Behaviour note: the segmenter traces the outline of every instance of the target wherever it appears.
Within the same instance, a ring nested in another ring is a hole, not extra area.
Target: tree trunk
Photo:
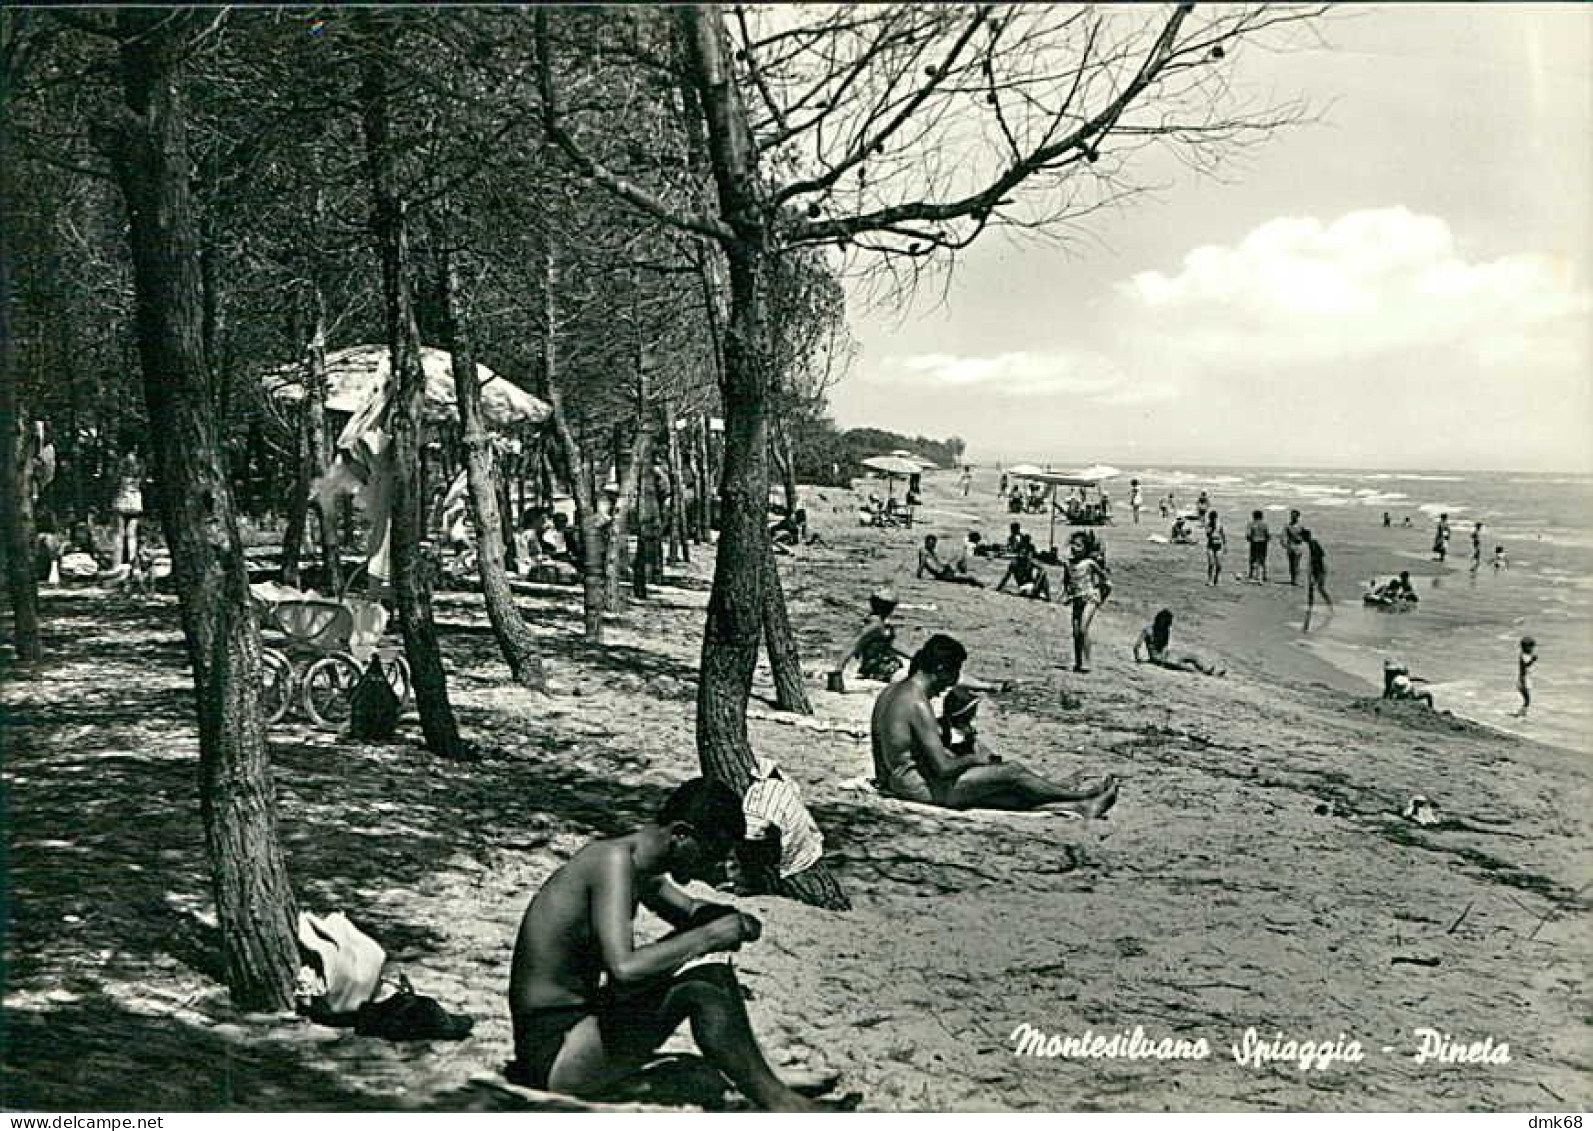
[[[10,266],[15,253],[14,232],[0,229],[0,504],[9,595],[13,612],[13,643],[19,664],[40,661],[42,648],[39,623],[34,502],[32,426],[26,400],[20,392],[20,376],[12,327]],[[8,105],[9,93],[17,79],[13,51],[7,49],[0,61],[0,106]],[[11,161],[0,162],[0,201],[15,201]],[[10,113],[0,109],[0,154],[11,154]],[[0,224],[4,223],[7,211],[0,208]]]
[[[813,714],[813,709],[806,693],[803,673],[788,615],[776,559],[770,542],[766,536],[764,543],[767,558],[763,602],[763,624],[764,642],[774,684],[777,709],[807,715]]]
[[[188,18],[150,9],[124,9],[118,14],[126,113],[113,141],[116,174],[127,207],[136,307],[136,330],[163,521],[195,684],[200,747],[201,807],[229,990],[240,1010],[287,1010],[299,964],[295,904],[278,839],[275,801],[259,704],[260,640],[250,608],[247,571],[213,411],[203,341],[203,293],[195,254],[196,234],[187,180],[190,167],[179,73],[190,25]]]
[[[690,555],[687,537],[686,510],[686,484],[687,480],[673,404],[667,401],[664,406],[667,469],[672,483],[665,519],[668,531],[668,563],[690,562]]]
[[[310,440],[305,405],[301,405],[294,431],[294,472],[292,493],[287,502],[286,520],[281,547],[281,575],[284,584],[295,587],[300,586],[300,560],[310,506],[309,493],[314,474],[311,470]]]
[[[777,467],[780,473],[787,514],[793,514],[798,506],[799,496],[789,438],[785,427],[777,416],[772,431],[772,452]]]
[[[552,408],[551,423],[565,460],[576,510],[576,525],[581,535],[584,639],[596,645],[603,641],[603,615],[606,610],[604,587],[604,533],[596,503],[597,493],[594,470],[564,410],[558,371],[558,311],[557,302],[558,268],[556,247],[550,237],[544,237],[540,247],[542,266],[542,308],[540,320],[543,334],[543,362],[540,376],[541,392]]]
[[[605,568],[606,602],[609,609],[616,610],[620,607],[620,590],[622,569],[629,546],[629,529],[631,516],[636,507],[644,468],[650,467],[653,438],[647,407],[649,395],[649,362],[645,354],[639,354],[637,361],[637,410],[628,455],[624,455],[624,444],[615,443],[616,473],[618,490],[610,520]]]
[[[325,408],[327,392],[326,355],[328,320],[326,297],[328,262],[322,249],[326,223],[325,190],[317,188],[313,214],[315,249],[312,262],[312,292],[314,327],[310,342],[303,418],[308,440],[313,479],[325,474],[332,465],[334,438],[330,435]],[[337,507],[351,505],[345,495],[327,511],[317,505],[321,584],[325,593],[338,594],[343,589],[340,526]],[[319,151],[316,157],[318,174],[322,165]]]
[[[769,251],[768,219],[759,200],[759,177],[745,110],[732,77],[722,19],[717,5],[693,5],[680,9],[704,112],[720,210],[734,234],[723,243],[730,269],[731,308],[725,329],[721,389],[725,415],[725,440],[720,486],[720,532],[702,656],[697,725],[699,754],[705,774],[746,793],[754,764],[745,719],[765,612],[765,584],[772,558],[765,522],[768,492],[768,365],[761,285]],[[823,906],[846,906],[845,896],[821,863],[782,884],[787,895]]]
[[[405,205],[399,196],[397,171],[389,132],[388,75],[377,49],[368,52],[363,62],[360,94],[369,173],[374,202],[373,228],[382,266],[385,309],[394,386],[389,411],[394,470],[391,515],[391,553],[394,594],[426,747],[437,756],[456,759],[471,755],[460,736],[450,703],[430,601],[428,570],[420,546],[424,533],[421,468],[424,383],[419,338],[410,292],[410,262]]]
[[[32,423],[25,403],[18,394],[19,374],[14,371],[13,348],[8,321],[7,256],[0,256],[0,429],[0,504],[3,508],[6,570],[13,615],[13,643],[18,663],[33,663],[43,658],[39,623],[35,525]]]
[[[439,289],[443,304],[442,319],[446,348],[450,351],[465,457],[466,474],[476,541],[478,570],[489,620],[501,651],[515,681],[532,690],[545,691],[546,679],[536,640],[518,613],[506,571],[502,513],[499,506],[499,489],[492,448],[482,409],[480,387],[468,336],[458,305],[457,272],[447,250],[439,248]]]

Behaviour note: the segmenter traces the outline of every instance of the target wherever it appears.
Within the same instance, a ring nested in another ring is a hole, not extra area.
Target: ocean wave
[[[1420,504],[1416,509],[1430,516],[1436,517],[1442,514],[1456,515],[1465,512],[1468,508],[1462,504],[1446,503],[1428,503]]]
[[[1467,478],[1463,476],[1431,475],[1408,473],[1399,473],[1388,476],[1389,478],[1406,481],[1427,482],[1468,482]]]

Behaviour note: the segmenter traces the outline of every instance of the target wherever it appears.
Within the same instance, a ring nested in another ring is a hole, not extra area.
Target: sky
[[[1161,192],[1095,218],[1086,238],[1058,247],[990,232],[964,254],[947,287],[929,287],[904,309],[867,308],[858,294],[849,311],[860,354],[830,400],[837,423],[967,440],[970,463],[1039,460],[1062,467],[1106,462],[1135,468],[1189,464],[1593,472],[1593,5],[1415,4],[1341,7],[1322,27],[1327,46],[1280,54],[1244,49],[1232,58],[1236,79],[1252,91],[1308,99],[1318,120],[1284,131],[1212,180],[1185,173]]]

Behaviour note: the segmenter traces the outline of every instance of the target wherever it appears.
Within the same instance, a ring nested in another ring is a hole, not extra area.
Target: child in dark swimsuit
[[[854,658],[858,660],[858,678],[885,683],[892,682],[907,657],[894,646],[896,627],[890,621],[898,602],[894,591],[886,586],[870,596],[870,615],[859,635],[840,659],[831,675],[831,684],[835,685],[848,662]]]

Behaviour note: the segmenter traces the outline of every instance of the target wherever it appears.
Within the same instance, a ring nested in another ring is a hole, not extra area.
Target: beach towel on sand
[[[840,790],[864,794],[882,805],[933,817],[983,821],[995,818],[1004,822],[1012,818],[1034,818],[1075,820],[1080,818],[1078,814],[1057,809],[1018,810],[974,809],[962,810],[905,800],[880,792],[870,775],[865,774],[838,782]]]

